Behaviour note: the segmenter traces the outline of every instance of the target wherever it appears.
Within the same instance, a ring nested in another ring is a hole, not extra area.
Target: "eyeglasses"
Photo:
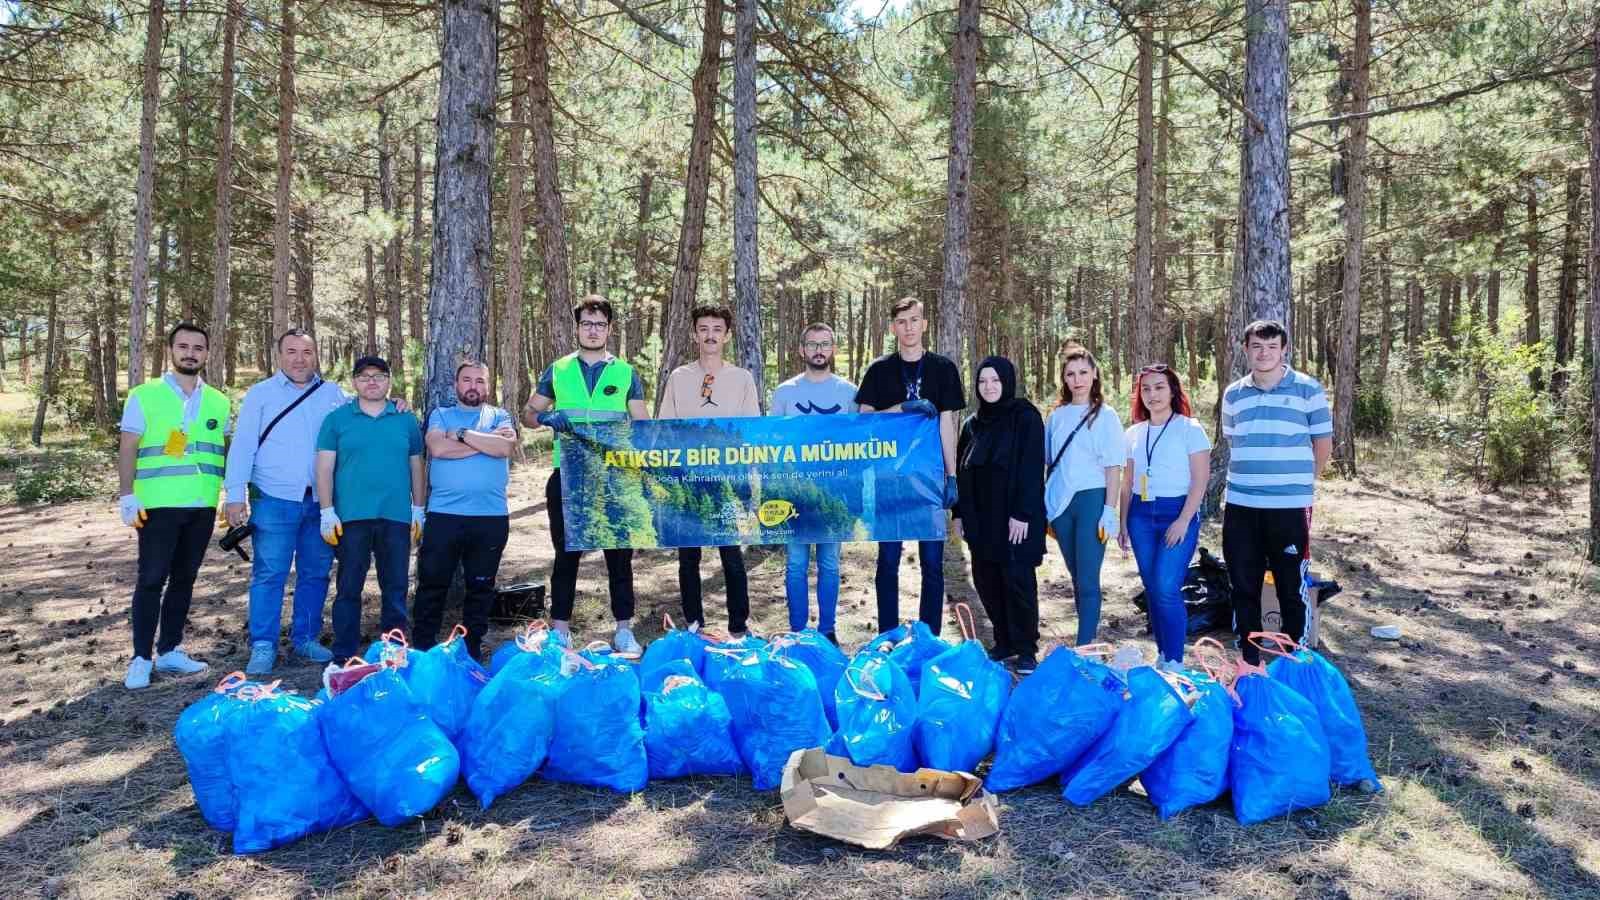
[[[610,327],[610,323],[605,321],[599,321],[585,320],[577,323],[577,327],[581,329],[598,331],[606,329]]]
[[[801,345],[807,352],[833,349],[834,343],[831,341],[807,341]]]
[[[709,373],[704,376],[700,390],[700,395],[702,399],[702,406],[710,405],[717,406],[716,402],[712,399],[712,395],[715,376]]]
[[[353,380],[357,382],[377,383],[389,380],[390,376],[385,373],[378,372],[376,373],[365,373],[354,376]]]

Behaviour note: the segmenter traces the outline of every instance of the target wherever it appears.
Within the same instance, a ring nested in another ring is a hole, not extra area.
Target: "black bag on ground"
[[[1181,589],[1188,615],[1186,634],[1191,637],[1221,630],[1232,630],[1231,584],[1225,563],[1211,554],[1207,548],[1200,547],[1198,561],[1190,565]],[[1148,615],[1148,601],[1145,592],[1141,590],[1133,599],[1134,606]]]

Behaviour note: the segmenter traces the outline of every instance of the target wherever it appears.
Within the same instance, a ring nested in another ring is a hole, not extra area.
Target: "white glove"
[[[129,494],[119,497],[119,512],[124,525],[137,529],[141,527],[148,518],[148,514],[142,502],[134,495]]]
[[[339,539],[342,535],[342,523],[333,507],[326,507],[320,509],[320,530],[323,540],[330,545],[337,546]]]
[[[1117,538],[1119,530],[1119,514],[1117,508],[1109,506],[1104,506],[1099,522],[1100,536],[1103,542],[1108,542]]]
[[[414,543],[420,541],[425,518],[425,507],[416,505],[411,505],[411,529],[412,539]]]

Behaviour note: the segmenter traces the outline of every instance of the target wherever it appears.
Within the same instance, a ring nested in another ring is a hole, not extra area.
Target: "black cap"
[[[382,358],[374,355],[370,355],[359,358],[355,363],[352,371],[352,375],[357,375],[368,368],[376,368],[380,370],[385,374],[391,374],[390,365]]]

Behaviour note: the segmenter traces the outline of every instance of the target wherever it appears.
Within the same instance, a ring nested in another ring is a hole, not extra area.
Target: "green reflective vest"
[[[230,401],[223,393],[209,386],[203,386],[198,415],[187,429],[183,449],[176,455],[168,453],[168,442],[174,431],[184,432],[184,399],[162,379],[153,379],[130,391],[130,401],[136,399],[146,424],[138,445],[134,478],[134,495],[148,508],[171,507],[215,507],[223,480],[225,461],[224,432],[230,413]]]
[[[592,395],[588,388],[577,352],[561,358],[552,364],[552,387],[555,392],[553,409],[567,412],[572,423],[615,421],[627,420],[628,416],[628,395],[634,381],[634,370],[629,364],[617,359],[611,360],[602,370]],[[561,443],[558,436],[554,443],[553,458],[555,467],[559,469]]]

